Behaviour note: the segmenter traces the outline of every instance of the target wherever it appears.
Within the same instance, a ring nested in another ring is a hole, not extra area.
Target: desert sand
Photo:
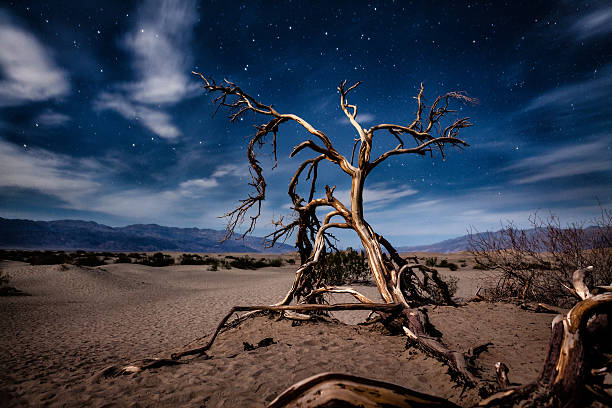
[[[0,298],[0,406],[132,406],[263,407],[290,385],[312,375],[327,371],[342,372],[378,379],[449,399],[463,406],[470,406],[479,400],[476,390],[465,390],[453,383],[446,366],[417,350],[406,347],[406,337],[388,335],[380,326],[355,326],[368,312],[342,312],[335,315],[345,323],[337,324],[306,322],[299,324],[267,317],[256,317],[222,333],[209,353],[212,358],[195,357],[178,366],[164,367],[115,378],[106,378],[101,373],[106,367],[152,357],[165,357],[188,344],[200,346],[232,305],[271,304],[282,298],[293,281],[295,265],[255,270],[223,269],[210,272],[206,266],[175,266],[160,268],[129,264],[115,264],[89,268],[69,265],[33,266],[19,262],[2,262],[2,266],[11,276],[11,284],[32,296]],[[462,351],[489,342],[493,344],[476,361],[482,378],[494,380],[493,363],[502,360],[510,367],[510,381],[522,384],[536,379],[545,357],[553,315],[531,313],[510,304],[478,302],[461,307],[429,307],[430,317],[450,348]],[[459,278],[458,296],[468,298],[487,282],[482,272],[469,267],[442,273]],[[269,336],[275,341],[272,345],[245,352],[243,342],[255,344]],[[376,287],[366,286],[359,290],[378,300]],[[336,295],[335,303],[351,299]],[[453,261],[461,256],[438,256]]]

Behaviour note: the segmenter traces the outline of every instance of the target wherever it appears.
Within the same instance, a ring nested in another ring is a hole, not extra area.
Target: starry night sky
[[[249,191],[245,150],[254,125],[266,120],[250,115],[231,125],[224,110],[213,117],[212,97],[204,93],[192,69],[221,80],[226,77],[280,112],[298,114],[331,137],[337,149],[349,157],[355,133],[339,109],[338,83],[343,80],[364,82],[349,99],[360,107],[358,119],[366,128],[378,123],[409,124],[414,118],[418,86],[423,81],[427,103],[446,91],[462,90],[481,101],[477,106],[455,105],[460,116],[469,116],[475,125],[460,134],[471,146],[463,150],[449,148],[445,162],[439,157],[397,156],[373,171],[366,186],[365,215],[374,228],[398,245],[423,244],[467,233],[467,228],[497,229],[502,221],[512,220],[524,226],[533,212],[558,214],[564,222],[590,219],[612,203],[612,4],[608,1],[409,2],[323,1],[145,1],[3,2],[0,8],[0,217],[51,220],[77,217],[117,226],[133,223],[155,223],[168,226],[224,228],[225,220],[218,218]],[[270,187],[257,235],[271,231],[270,218],[291,213],[286,188],[296,165],[310,153],[288,159],[293,146],[308,137],[297,125],[285,124],[279,132],[279,167],[272,172],[271,149],[259,153]],[[351,180],[331,164],[321,168],[319,192],[325,184],[337,185],[337,197],[347,198]],[[396,146],[391,136],[376,137],[374,154]],[[346,233],[344,245],[357,245],[356,236]]]

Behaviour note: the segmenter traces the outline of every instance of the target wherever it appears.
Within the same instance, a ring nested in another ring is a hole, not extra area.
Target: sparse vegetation
[[[117,256],[116,260],[115,258],[115,263],[131,263],[132,261],[130,257],[124,253],[119,253]]]
[[[74,265],[85,266],[93,267],[98,266],[106,264],[105,263],[103,259],[102,260],[95,254],[91,253],[89,254],[85,254],[85,256],[78,257],[73,260]]]
[[[151,255],[149,255],[143,258],[138,259],[136,263],[154,267],[162,267],[169,266],[174,264],[174,259],[172,256],[158,252]]]
[[[321,262],[315,266],[315,274],[321,278],[321,284],[333,286],[361,282],[369,282],[370,270],[366,257],[363,251],[358,252],[349,247],[343,251],[334,251],[326,254]]]
[[[426,266],[433,267],[441,267],[448,268],[452,271],[454,271],[458,270],[458,268],[457,264],[450,262],[446,259],[441,260],[438,264],[438,258],[436,257],[428,257],[430,258],[426,258]]]
[[[231,267],[241,269],[257,269],[267,267],[280,267],[282,264],[282,260],[278,258],[273,259],[269,259],[261,258],[257,260],[248,256],[249,255],[245,255],[240,257],[230,256],[226,256],[227,259],[231,259],[229,263]]]
[[[492,299],[516,298],[552,304],[558,306],[571,306],[575,301],[575,293],[568,288],[572,288],[572,275],[575,270],[591,266],[595,267],[588,281],[589,286],[609,285],[612,280],[612,212],[602,209],[602,214],[593,227],[585,228],[583,223],[575,223],[562,227],[558,218],[552,214],[547,219],[534,216],[530,219],[532,230],[519,229],[510,223],[497,233],[470,234],[471,251],[476,261],[475,269],[492,270],[502,272],[497,285],[484,294]]]

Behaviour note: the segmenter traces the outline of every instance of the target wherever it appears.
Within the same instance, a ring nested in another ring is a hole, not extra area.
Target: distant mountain
[[[469,242],[468,235],[464,235],[459,237],[450,239],[427,245],[411,246],[405,246],[397,248],[398,252],[424,252],[447,253],[453,253],[458,252],[465,251],[469,249]]]
[[[466,235],[450,239],[427,245],[397,247],[398,252],[406,253],[407,252],[423,252],[446,253],[454,253],[469,250],[470,246],[469,241],[469,235]],[[595,226],[584,227],[585,234],[595,233],[599,227]],[[498,239],[500,235],[500,231],[496,232],[487,232],[474,234],[475,237],[480,236],[483,234],[489,234]],[[535,233],[535,229],[526,229],[525,231],[528,237],[530,237]]]
[[[0,248],[15,249],[45,249],[115,251],[168,251],[193,252],[286,252],[295,250],[291,245],[279,244],[270,249],[264,249],[264,239],[259,237],[249,237],[244,240],[230,239],[221,243],[226,231],[208,229],[167,227],[154,224],[139,224],[122,227],[111,227],[93,222],[77,220],[39,221],[0,218]]]

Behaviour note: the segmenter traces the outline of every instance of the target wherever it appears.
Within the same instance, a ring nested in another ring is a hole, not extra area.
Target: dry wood
[[[357,105],[348,101],[348,95],[356,90],[360,82],[347,86],[346,80],[339,85],[340,107],[357,134],[350,163],[345,156],[335,149],[329,136],[295,114],[278,112],[272,105],[262,103],[228,80],[220,84],[202,74],[193,72],[202,79],[204,89],[216,95],[217,109],[224,106],[230,110],[230,120],[235,121],[248,111],[264,117],[268,122],[256,127],[257,131],[250,141],[247,151],[247,157],[252,173],[251,186],[255,188],[255,193],[242,200],[236,209],[228,213],[228,236],[243,222],[248,212],[254,210],[246,233],[251,232],[261,213],[261,202],[265,199],[266,185],[262,169],[257,159],[256,149],[265,145],[267,136],[272,134],[272,149],[276,163],[277,133],[280,125],[290,121],[297,122],[307,133],[308,138],[294,147],[290,158],[305,151],[315,152],[317,156],[305,160],[299,165],[289,184],[289,194],[296,216],[290,223],[282,219],[275,222],[277,229],[268,236],[271,245],[288,236],[297,229],[295,246],[299,249],[302,265],[296,274],[294,285],[280,304],[287,305],[296,297],[303,297],[319,289],[316,277],[312,276],[312,266],[324,253],[326,244],[330,246],[328,228],[349,228],[356,232],[365,250],[374,280],[384,301],[390,303],[401,303],[407,306],[412,302],[424,303],[440,298],[447,304],[453,304],[448,289],[435,271],[419,267],[424,276],[421,284],[411,283],[402,288],[399,276],[406,272],[411,272],[415,267],[399,272],[406,262],[397,260],[396,252],[387,241],[375,233],[364,217],[363,206],[363,194],[366,178],[377,166],[391,156],[413,154],[424,155],[436,149],[444,157],[444,146],[467,146],[466,142],[458,138],[461,129],[471,126],[468,118],[459,118],[444,126],[442,122],[446,115],[455,112],[448,107],[452,100],[467,103],[477,102],[461,92],[450,92],[437,98],[429,108],[424,105],[424,92],[422,84],[416,99],[418,104],[416,116],[409,125],[379,124],[365,130],[359,122]],[[316,198],[317,171],[319,163],[324,160],[333,163],[349,176],[351,182],[350,203],[343,203],[333,195],[334,188],[325,185],[325,196]],[[371,156],[375,132],[389,132],[399,144],[373,160]],[[307,178],[311,179],[307,198],[298,193],[297,187],[307,168]],[[322,223],[316,215],[316,208],[331,207],[331,211]],[[383,251],[381,244],[394,257],[396,265],[389,261]],[[413,146],[409,147],[406,138],[412,139]],[[339,222],[331,222],[332,217],[340,218]],[[405,282],[413,281],[412,274]],[[430,293],[436,293],[432,296],[421,296]],[[353,162],[357,151],[357,163]]]
[[[286,390],[268,405],[268,408],[282,408],[348,407],[372,408],[377,407],[459,407],[444,399],[410,390],[394,384],[340,373],[323,373],[308,378],[295,384]]]
[[[334,304],[330,305],[320,304],[280,305],[244,306],[236,306],[232,308],[220,322],[207,343],[203,346],[182,351],[172,354],[172,359],[176,360],[188,355],[201,354],[205,353],[213,344],[216,338],[227,322],[236,312],[245,311],[273,311],[277,312],[290,311],[298,311],[302,312],[315,311],[331,311],[354,310],[368,310],[392,313],[401,310],[402,306],[398,304],[380,303],[370,303],[366,304],[358,303],[349,303],[345,304]]]

